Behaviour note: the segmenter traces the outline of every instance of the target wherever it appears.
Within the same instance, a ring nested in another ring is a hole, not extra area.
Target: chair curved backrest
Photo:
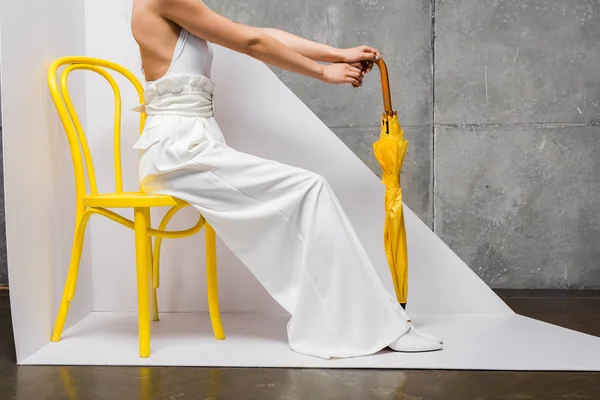
[[[108,70],[116,72],[128,79],[134,86],[139,98],[140,103],[144,102],[143,94],[144,90],[143,86],[134,74],[125,68],[113,62],[95,58],[79,56],[58,58],[50,66],[48,73],[48,82],[52,98],[64,128],[68,141],[73,162],[76,192],[77,215],[81,215],[85,209],[83,201],[89,183],[89,194],[98,194],[97,182],[91,154],[83,128],[74,108],[68,89],[68,78],[70,73],[75,70],[88,70],[99,74],[110,84],[115,98],[114,107],[114,170],[117,194],[123,192],[123,184],[121,160],[121,92],[115,79]],[[140,112],[140,134],[143,129],[146,115]],[[58,71],[62,66],[66,66],[62,71],[58,77]]]

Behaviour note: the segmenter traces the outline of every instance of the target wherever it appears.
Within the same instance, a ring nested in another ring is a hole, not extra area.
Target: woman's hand
[[[349,83],[356,87],[361,86],[362,84],[363,72],[361,68],[345,63],[336,63],[323,66],[322,76],[321,80],[327,83],[336,84],[342,84]]]
[[[361,70],[361,75],[360,84],[356,84],[354,83],[351,85],[355,88],[362,87],[362,80],[367,73],[372,69],[373,63],[374,62],[364,61],[362,62],[357,62],[349,63],[349,66],[350,65],[357,68]]]
[[[381,56],[378,50],[369,46],[360,46],[355,48],[343,49],[339,49],[340,62],[350,63],[359,62],[372,62],[378,61]]]
[[[361,69],[361,83],[357,84],[353,83],[352,86],[356,88],[362,86],[362,78],[372,70],[375,62],[379,60],[381,56],[378,50],[369,46],[360,46],[353,48],[339,50],[340,61]]]

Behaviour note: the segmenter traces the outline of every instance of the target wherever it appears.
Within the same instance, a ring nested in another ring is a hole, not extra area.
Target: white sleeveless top
[[[178,75],[201,75],[210,78],[211,74],[211,68],[213,56],[213,51],[210,43],[205,40],[199,38],[182,28],[177,42],[170,66],[164,76],[156,81],[149,81],[146,83],[151,84],[160,80]]]
[[[182,29],[178,39],[172,60],[168,70],[162,77],[154,81],[148,81],[144,93],[145,103],[133,108],[132,111],[145,112],[148,116],[157,115],[172,115],[207,118],[213,117],[215,113],[213,101],[215,85],[210,79],[213,51],[210,43]]]

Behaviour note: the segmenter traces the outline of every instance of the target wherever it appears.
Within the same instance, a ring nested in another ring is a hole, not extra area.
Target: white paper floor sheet
[[[327,361],[294,353],[288,348],[285,329],[288,316],[268,314],[223,314],[227,340],[219,341],[213,340],[208,315],[200,313],[163,314],[161,321],[152,324],[152,356],[147,359],[138,359],[137,319],[134,313],[93,313],[66,332],[61,342],[49,344],[27,359],[23,364],[46,365],[135,365],[180,366],[258,367],[347,368],[406,369],[467,369],[490,370],[600,370],[600,338],[562,328],[517,315],[413,315],[415,322],[424,329],[445,339],[445,350],[437,352],[412,354],[383,351],[377,355],[359,358]]]
[[[8,225],[7,229],[12,311],[18,363],[33,365],[119,365],[416,369],[539,370],[600,370],[600,339],[515,315],[485,283],[409,209],[405,207],[410,269],[409,311],[417,327],[445,339],[444,351],[414,354],[385,351],[370,357],[328,361],[297,354],[289,349],[285,330],[288,316],[277,314],[280,308],[224,245],[219,245],[219,281],[221,306],[224,311],[223,319],[227,340],[215,341],[207,313],[162,313],[160,322],[152,324],[151,358],[138,358],[137,314],[125,312],[137,309],[133,234],[112,223],[93,222],[89,231],[90,261],[82,264],[82,274],[69,318],[76,324],[66,331],[60,343],[48,343],[68,265],[71,231],[61,231],[62,242],[50,240],[43,234],[58,236],[55,229],[39,229],[33,237],[22,217],[30,203],[14,195],[7,201]],[[376,175],[262,63],[216,46],[212,79],[217,83],[216,116],[230,146],[238,150],[317,172],[327,178],[337,194],[385,287],[394,293],[383,246],[384,189]],[[194,238],[186,246],[165,249],[161,266],[160,309],[175,311],[201,311],[206,309],[203,255],[198,249],[202,238]],[[129,25],[114,8],[123,6],[120,2],[86,2],[86,41],[86,54],[126,64],[133,71],[139,58],[129,36]],[[21,116],[32,111],[29,99],[48,95],[46,86],[37,85],[37,92],[24,92],[21,85],[3,85],[2,97],[12,108],[4,112],[5,139],[18,137],[18,132],[47,129],[44,120],[32,129],[21,129]],[[99,149],[112,148],[111,136],[112,126],[101,108],[113,109],[111,93],[98,91],[94,83],[86,81],[88,134],[97,139]],[[6,168],[8,193],[18,193],[28,199],[31,193],[17,192],[24,166],[31,160],[12,157],[11,168]],[[10,78],[19,65],[4,61],[16,58],[29,66],[29,58],[17,58],[23,47],[8,47],[5,39],[2,49],[13,48],[12,57],[3,57],[3,82],[21,82]],[[58,170],[47,179],[49,192],[64,192],[68,186],[60,179],[73,179]],[[129,139],[136,137],[137,114],[125,113],[124,118],[131,128]],[[19,149],[29,149],[28,144],[9,140],[7,154],[20,154]],[[113,184],[112,157],[103,172],[102,179]],[[52,216],[65,205],[49,203],[43,212]],[[20,31],[21,25],[2,22],[3,33]],[[48,102],[36,103],[36,115],[46,115]],[[135,167],[137,152],[124,153],[124,159]],[[137,106],[137,98],[124,98],[124,107]],[[32,245],[44,258],[30,258]],[[127,177],[137,187],[137,169]],[[32,188],[39,177],[32,174],[27,180]],[[48,159],[46,165],[60,165],[58,161]],[[48,131],[47,137],[58,138],[58,133]],[[127,57],[116,57],[118,47]],[[33,153],[46,156],[46,148]],[[82,319],[88,310],[96,310]],[[94,156],[96,164],[103,158]],[[380,115],[373,115],[376,124]]]

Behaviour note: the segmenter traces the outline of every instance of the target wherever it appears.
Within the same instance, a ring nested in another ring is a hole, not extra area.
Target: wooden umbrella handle
[[[381,57],[376,62],[380,70],[382,89],[384,105],[384,109],[386,113],[390,115],[393,114],[389,81],[389,77],[387,68],[386,64]]]

